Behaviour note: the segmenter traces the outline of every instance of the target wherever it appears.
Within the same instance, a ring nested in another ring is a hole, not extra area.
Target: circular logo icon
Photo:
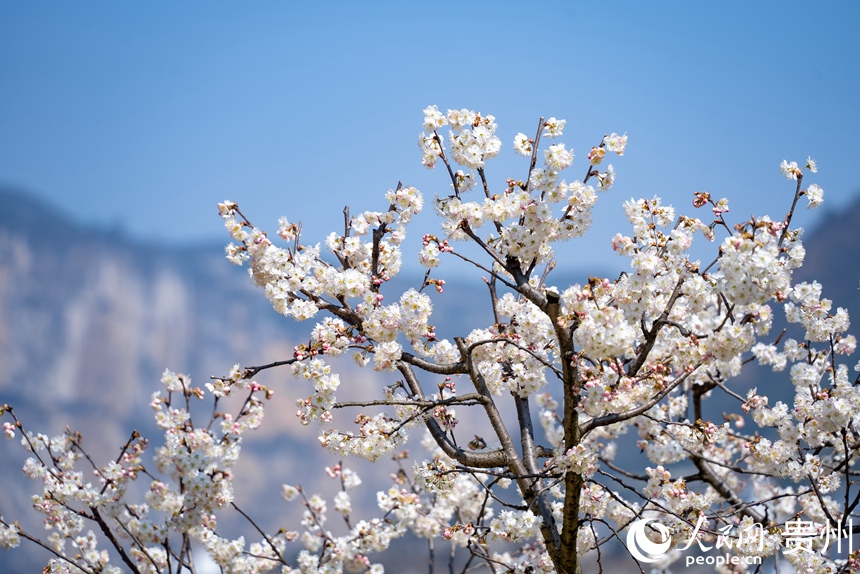
[[[632,523],[627,533],[626,539],[626,543],[628,550],[633,557],[637,560],[644,563],[653,563],[660,559],[660,557],[668,551],[671,543],[671,539],[669,530],[664,524],[656,523],[650,527],[660,533],[662,542],[658,543],[652,542],[647,536],[645,530],[646,526],[654,519],[648,519],[638,520]]]

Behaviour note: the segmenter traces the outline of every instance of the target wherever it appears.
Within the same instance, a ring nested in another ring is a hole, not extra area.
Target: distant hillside
[[[795,277],[797,281],[816,279],[824,285],[824,296],[833,300],[835,306],[842,306],[855,311],[852,323],[860,327],[860,247],[860,199],[844,210],[827,212],[821,224],[808,230],[804,243],[807,249],[807,256],[803,267],[796,272]]]
[[[134,243],[114,233],[87,229],[71,223],[56,211],[28,197],[5,190],[0,192],[0,240],[4,255],[0,259],[0,359],[0,393],[16,402],[32,400],[65,412],[70,408],[94,408],[122,419],[132,413],[131,407],[147,397],[165,367],[198,375],[220,373],[237,360],[259,361],[290,350],[290,323],[279,318],[260,294],[255,293],[244,270],[230,266],[218,245],[183,249]]]

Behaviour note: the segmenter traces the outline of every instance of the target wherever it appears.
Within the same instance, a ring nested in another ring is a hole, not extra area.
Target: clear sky
[[[580,263],[600,264],[609,256],[608,239],[625,225],[620,204],[630,197],[659,195],[687,210],[695,189],[730,198],[732,223],[763,212],[782,217],[794,187],[777,171],[780,160],[817,159],[821,171],[811,179],[825,189],[825,209],[839,209],[860,194],[857,135],[860,131],[860,2],[507,2],[207,2],[3,2],[0,6],[0,183],[34,192],[81,220],[124,229],[132,237],[171,242],[227,239],[215,210],[216,201],[235,199],[259,226],[273,230],[279,214],[303,222],[312,240],[342,227],[342,208],[384,210],[383,193],[401,180],[422,190],[428,198],[449,193],[445,173],[423,169],[416,143],[425,105],[472,109],[496,115],[504,145],[503,154],[486,169],[497,190],[506,177],[524,178],[527,165],[510,150],[516,132],[533,133],[541,115],[568,119],[564,142],[578,154],[569,178],[583,177],[586,151],[607,132],[629,133],[628,153],[616,159],[617,185],[598,203],[592,237],[577,250]],[[808,228],[827,213],[801,214]]]

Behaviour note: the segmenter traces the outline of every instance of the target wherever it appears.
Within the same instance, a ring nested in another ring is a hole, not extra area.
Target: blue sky
[[[578,263],[601,266],[609,256],[608,238],[625,227],[620,203],[631,197],[658,195],[686,210],[696,189],[730,198],[730,222],[765,213],[783,216],[794,187],[778,173],[779,161],[817,159],[821,172],[804,183],[818,182],[826,191],[823,213],[802,213],[799,222],[810,228],[860,194],[860,177],[857,173],[860,78],[860,2],[544,2],[530,6],[523,2],[190,2],[3,2],[0,14],[0,183],[32,191],[80,220],[123,229],[132,237],[170,243],[226,239],[215,209],[216,202],[233,198],[259,226],[273,230],[279,214],[303,221],[309,239],[318,240],[342,225],[342,207],[349,203],[354,211],[386,209],[382,194],[401,180],[422,190],[426,197],[449,194],[445,173],[423,169],[416,141],[424,106],[468,108],[497,116],[504,153],[486,167],[497,190],[506,177],[523,178],[527,165],[510,150],[516,132],[532,133],[541,115],[568,119],[564,142],[578,154],[569,179],[583,176],[586,151],[608,132],[629,133],[628,153],[615,161],[618,183],[596,208],[594,229],[575,252]]]

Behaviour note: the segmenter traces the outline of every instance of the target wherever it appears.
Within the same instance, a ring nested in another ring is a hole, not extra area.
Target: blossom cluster
[[[347,214],[344,230],[328,234],[324,247],[302,243],[301,226],[282,216],[271,238],[230,200],[218,207],[231,239],[226,258],[247,269],[276,312],[299,321],[316,321],[290,357],[262,367],[237,368],[205,385],[217,403],[240,393],[247,395],[237,414],[218,411],[207,426],[195,425],[186,402],[204,395],[187,377],[167,372],[151,404],[165,437],[153,458],[161,479],[151,481],[145,504],[122,503],[128,483],[144,473],[145,440],[132,438],[120,459],[97,471],[101,486],[91,487],[75,469],[83,454],[73,434],[55,438],[25,435],[28,449],[51,451],[50,459],[31,458],[24,471],[45,483],[45,494],[33,501],[56,533],[54,548],[62,557],[67,539],[84,549],[89,570],[107,569],[108,556],[82,531],[87,518],[101,517],[130,540],[127,558],[149,573],[183,558],[167,541],[179,535],[200,544],[225,571],[382,572],[369,558],[409,531],[419,538],[444,540],[480,559],[513,572],[564,572],[645,516],[679,539],[712,540],[721,529],[771,523],[759,548],[738,539],[726,553],[769,557],[780,551],[779,529],[792,519],[804,518],[836,527],[856,515],[852,474],[860,438],[860,379],[852,377],[847,358],[857,349],[847,311],[833,305],[818,282],[795,283],[793,274],[806,258],[802,230],[793,223],[794,204],[805,195],[810,208],[820,205],[825,194],[818,184],[802,185],[805,174],[818,172],[816,161],[781,163],[779,171],[797,184],[788,216],[776,220],[762,214],[731,225],[730,201],[703,191],[691,192],[695,215],[684,215],[658,197],[631,199],[622,204],[631,228],[610,241],[629,268],[616,279],[591,277],[571,285],[554,286],[555,244],[583,235],[591,226],[593,206],[617,179],[606,154],[625,155],[629,138],[612,131],[586,150],[584,177],[567,176],[577,157],[572,146],[558,140],[571,132],[564,119],[541,119],[533,138],[518,132],[511,147],[528,161],[528,172],[497,187],[487,175],[488,165],[504,148],[494,115],[428,106],[418,141],[423,166],[445,166],[451,186],[432,200],[441,228],[424,233],[417,261],[427,270],[421,283],[394,293],[391,282],[401,271],[406,230],[425,205],[422,192],[401,184],[384,194],[387,210]],[[319,443],[341,457],[357,456],[374,462],[390,455],[401,465],[391,487],[376,494],[379,517],[355,522],[352,491],[361,481],[341,464],[326,471],[343,486],[330,507],[344,520],[345,534],[330,528],[328,501],[297,486],[284,485],[282,497],[305,504],[301,531],[284,529],[246,547],[244,538],[228,540],[217,534],[217,515],[234,504],[232,476],[244,435],[262,425],[265,401],[273,392],[253,381],[257,372],[280,364],[307,388],[296,401],[299,421],[320,424]],[[447,337],[437,332],[434,303],[443,296],[445,260],[463,260],[483,273],[492,321]],[[379,372],[379,394],[354,403],[338,399],[343,376],[334,369],[344,355]],[[788,375],[792,405],[738,386],[736,378],[752,360]],[[818,555],[789,558],[799,573],[858,569],[855,558]],[[417,427],[424,427],[425,458],[406,468],[401,450]],[[0,519],[0,545],[13,547],[24,534]],[[630,448],[638,448],[649,461],[646,470],[625,469]],[[334,413],[346,405],[362,409],[346,428]],[[287,542],[302,543],[295,569],[283,558]],[[775,319],[781,311],[796,333],[773,335]],[[713,261],[703,262],[692,255],[701,240],[713,248]],[[715,394],[739,405],[740,413],[724,414]],[[666,568],[681,555],[670,551],[658,565]],[[4,434],[15,436],[20,427],[6,423]],[[90,509],[73,513],[72,501]],[[747,415],[757,428],[744,428]]]

